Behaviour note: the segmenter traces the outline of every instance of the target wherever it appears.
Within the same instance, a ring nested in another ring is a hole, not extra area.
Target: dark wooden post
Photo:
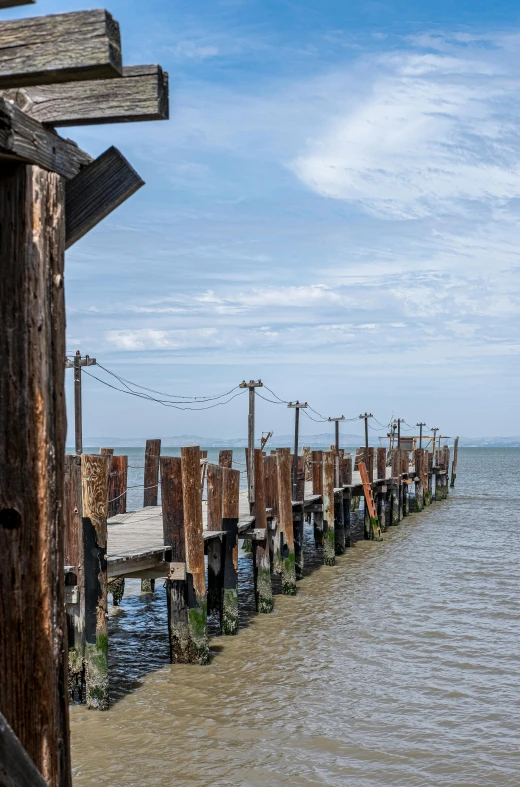
[[[368,447],[368,460],[367,469],[370,481],[372,482],[374,479],[375,451],[374,447]],[[365,451],[366,453],[366,448]]]
[[[233,451],[228,449],[224,449],[219,452],[219,466],[227,468],[232,468],[232,461]]]
[[[343,489],[343,519],[345,535],[345,547],[348,548],[352,546],[351,519],[351,489]]]
[[[150,439],[146,441],[144,473],[144,496],[143,507],[153,506],[157,506],[158,502],[159,463],[161,448],[161,439]]]
[[[459,437],[457,436],[454,441],[452,466],[450,487],[454,487],[455,485],[457,466]]]
[[[324,522],[323,551],[323,559],[325,565],[335,565],[335,544],[334,521],[334,481],[335,459],[335,453],[331,451],[327,451],[323,453],[323,510]]]
[[[295,578],[300,580],[303,576],[304,560],[303,546],[304,536],[305,510],[303,502],[293,506],[292,514],[293,520],[294,546],[295,570]]]
[[[305,497],[305,457],[301,456],[297,456],[296,489],[296,501],[303,502]]]
[[[0,178],[0,259],[3,265],[0,280],[0,356],[4,370],[0,382],[0,608],[0,709],[28,754],[51,787],[67,787],[71,784],[67,700],[65,617],[63,587],[63,491],[66,420],[64,402],[65,322],[63,292],[64,236],[63,186],[61,177],[34,166],[2,163]]]
[[[217,612],[222,626],[223,575],[225,556],[225,540],[221,537],[209,540],[207,549],[208,559],[208,614]],[[223,483],[223,468],[218,465],[207,464],[207,530],[214,531],[222,531],[222,505]]]
[[[267,533],[267,522],[265,500],[263,461],[263,454],[261,449],[253,449],[254,489],[253,515],[255,516],[255,529],[263,529],[265,534],[263,538],[257,536],[253,542],[254,577],[256,606],[258,611],[264,613],[270,613],[273,608],[273,602],[270,565],[269,544]]]
[[[377,447],[377,477],[379,480],[386,479],[386,448],[382,447]]]
[[[121,514],[126,513],[127,495],[128,456],[121,456],[117,455],[112,457],[110,474],[108,484],[108,518]]]
[[[200,464],[200,451],[198,446],[181,447],[181,459],[184,518],[188,603],[189,648],[190,662],[204,664],[209,662],[209,648],[207,636],[207,604],[204,553]]]
[[[87,707],[106,711],[109,703],[108,679],[107,576],[107,522],[108,500],[107,496],[108,478],[111,456],[82,454],[81,459],[83,512],[83,518],[85,597],[85,675]]]
[[[345,469],[344,474],[344,485],[352,485],[353,473],[352,460],[352,456],[353,455],[349,454],[344,457],[344,465]]]
[[[234,635],[238,633],[239,624],[238,611],[238,537],[239,503],[240,471],[229,468],[223,468],[222,521],[222,529],[226,532],[225,547],[224,582],[222,624],[222,633],[228,635]]]
[[[101,447],[100,450],[100,454],[102,455],[113,456],[114,452],[114,448],[105,447]]]
[[[280,574],[282,570],[281,545],[281,531],[278,520],[278,494],[277,471],[277,463],[276,456],[271,455],[264,457],[264,487],[266,508],[272,509],[272,520],[276,526],[275,530],[269,529],[268,533],[270,554],[272,569],[274,573]]]
[[[424,489],[422,481],[423,477],[422,461],[423,461],[423,449],[415,449],[414,454],[414,469],[416,479],[415,484],[415,509],[418,513],[424,508]]]
[[[64,562],[66,566],[74,567],[73,573],[66,576],[66,585],[69,577],[75,577],[77,597],[73,603],[66,603],[68,651],[68,677],[69,697],[72,701],[83,702],[85,631],[84,548],[82,526],[81,456],[74,454],[67,454],[65,458],[64,489],[64,529],[65,533]]]
[[[334,512],[335,554],[337,555],[341,555],[345,553],[346,544],[344,522],[343,490],[334,492]]]
[[[311,457],[312,467],[312,485],[313,495],[323,495],[323,451],[312,451]],[[313,514],[314,538],[316,547],[323,545],[323,511],[315,511]]]
[[[282,592],[286,595],[296,595],[296,576],[294,534],[293,513],[291,487],[291,457],[289,449],[279,449],[277,457],[278,514],[278,519],[280,531],[283,537],[282,560]]]
[[[163,535],[164,545],[172,548],[172,562],[184,563],[186,558],[186,549],[184,527],[184,516],[181,457],[160,456],[160,462]],[[170,663],[189,663],[191,656],[190,645],[191,641],[188,620],[187,585],[185,578],[178,578],[170,573],[166,581],[166,589],[170,654]]]

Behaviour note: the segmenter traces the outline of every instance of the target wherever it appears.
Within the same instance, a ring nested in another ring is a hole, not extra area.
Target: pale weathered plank
[[[69,81],[119,77],[122,72],[121,47],[119,25],[106,10],[94,10],[36,17],[0,22],[0,88],[20,87],[26,85],[49,84]]]
[[[157,65],[123,67],[123,78],[86,81],[62,84],[41,85],[12,89],[4,92],[5,97],[12,99],[27,114],[42,123],[57,127],[156,120],[167,120],[169,115],[168,74]]]
[[[72,178],[92,161],[91,157],[80,149],[74,142],[62,138],[22,112],[13,102],[0,97],[0,158],[11,158],[37,165],[47,170],[52,171],[68,179]]]
[[[75,177],[66,183],[66,249],[71,246],[144,185],[144,182],[124,157],[115,147],[111,147]],[[153,493],[155,502],[157,498],[157,483],[152,490],[145,489],[145,495]],[[158,469],[158,456],[156,461]]]

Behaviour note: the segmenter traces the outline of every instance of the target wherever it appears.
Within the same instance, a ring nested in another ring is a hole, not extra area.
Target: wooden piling
[[[0,180],[0,258],[3,266],[0,281],[0,310],[1,316],[0,351],[4,372],[0,380],[0,411],[2,423],[0,442],[0,709],[24,748],[50,787],[67,787],[71,784],[66,679],[66,651],[63,576],[63,489],[66,422],[64,400],[65,317],[63,295],[64,233],[64,198],[62,178],[39,167],[2,161]]]
[[[267,523],[265,499],[263,463],[262,449],[253,449],[254,486],[255,494],[253,506],[253,514],[255,518],[255,529],[263,529],[265,533],[264,538],[256,538],[253,542],[253,549],[255,596],[257,610],[262,613],[270,613],[273,608],[273,600],[271,580],[269,545],[267,533]]]
[[[172,562],[185,562],[186,550],[184,527],[184,514],[182,480],[182,463],[180,457],[160,456],[161,491],[164,545],[172,549]],[[170,654],[170,663],[189,663],[192,654],[190,648],[191,640],[188,619],[187,584],[185,579],[176,578],[174,574],[166,579],[166,589]]]
[[[271,565],[272,569],[274,573],[280,574],[282,570],[281,544],[281,530],[279,526],[278,515],[278,493],[277,470],[277,462],[276,455],[264,456],[264,491],[266,508],[272,510],[272,521],[275,525],[275,529],[269,529],[268,533]]]
[[[346,545],[344,522],[343,490],[338,490],[334,492],[334,524],[335,546],[335,554],[339,556],[345,553]]]
[[[107,550],[108,476],[112,457],[105,455],[94,455],[82,454],[81,459],[83,518],[85,597],[85,678],[87,707],[102,710],[108,709],[109,700],[108,687],[107,564]]]
[[[312,451],[311,456],[312,488],[313,495],[323,495],[323,451]],[[314,537],[316,548],[323,545],[323,511],[317,511],[313,513]]]
[[[84,556],[83,551],[81,472],[81,456],[76,454],[66,454],[65,459],[64,486],[64,564],[74,568],[72,575],[66,575],[66,585],[69,576],[75,577],[76,592],[77,596],[75,602],[66,604],[68,654],[68,683],[69,699],[74,702],[81,702],[83,698],[84,672],[85,626]]]
[[[294,537],[295,578],[297,580],[303,578],[304,560],[303,546],[304,538],[304,528],[305,518],[304,503],[299,503],[292,506],[293,529]]]
[[[238,537],[239,503],[240,471],[225,467],[222,472],[222,528],[226,533],[225,546],[224,579],[222,610],[222,633],[226,635],[234,635],[238,633],[239,624],[238,609]]]
[[[158,502],[159,462],[161,449],[161,439],[150,439],[146,441],[144,472],[144,499],[143,506],[157,506]]]
[[[127,495],[128,456],[121,456],[117,455],[112,457],[108,485],[108,517],[110,518],[119,514],[126,513]]]
[[[423,458],[423,449],[415,449],[414,454],[414,477],[416,478],[415,483],[415,511],[420,512],[424,507],[423,467],[422,469]]]
[[[181,447],[181,461],[186,559],[189,640],[188,649],[190,663],[206,664],[209,660],[209,648],[207,634],[207,605],[205,571],[203,533],[201,484],[200,473],[200,450],[198,446]]]
[[[296,487],[296,502],[303,502],[305,497],[305,458],[302,456],[298,456],[297,459]]]
[[[323,538],[323,560],[325,565],[335,565],[335,543],[334,520],[334,482],[335,454],[331,451],[323,452],[323,514],[324,520],[323,525],[324,529]]]
[[[377,447],[377,480],[386,479],[386,448],[382,447]]]
[[[207,551],[208,561],[208,589],[207,594],[208,614],[218,613],[222,625],[222,613],[223,579],[225,555],[225,542],[223,538],[213,538],[208,543]],[[222,506],[223,484],[223,468],[218,465],[207,464],[207,530],[214,531],[222,531]]]
[[[457,467],[458,453],[459,437],[457,436],[454,441],[452,466],[451,475],[450,487],[454,488],[455,484]]]
[[[349,549],[352,545],[351,518],[351,493],[350,489],[343,489],[343,521],[345,536],[345,547]]]
[[[279,528],[283,538],[281,575],[282,573],[282,593],[286,595],[296,595],[296,567],[293,513],[291,486],[291,471],[292,463],[289,449],[279,449],[277,456],[278,513]]]
[[[304,467],[305,477],[305,481],[312,481],[312,476],[311,453],[310,446],[302,446],[302,454]]]
[[[374,447],[368,447],[368,460],[367,469],[370,482],[374,480],[375,451]],[[366,448],[365,451],[366,453]]]
[[[224,449],[219,452],[219,466],[227,468],[232,468],[232,463],[233,451],[229,449]]]

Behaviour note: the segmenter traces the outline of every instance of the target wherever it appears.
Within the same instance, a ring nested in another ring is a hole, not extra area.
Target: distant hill
[[[180,436],[161,437],[163,447],[177,447],[189,445],[198,445],[206,448],[211,447],[243,448],[247,446],[247,438],[241,437],[228,439],[195,435],[180,435]],[[461,447],[520,447],[520,437],[461,437],[458,442]],[[144,447],[147,439],[143,437],[121,437],[100,436],[84,438],[84,446],[131,447]],[[300,436],[300,445],[307,445],[313,447],[327,447],[334,442],[334,433],[320,433],[322,434]],[[341,446],[359,446],[364,444],[364,436],[352,434],[341,434]],[[275,435],[270,440],[269,445],[284,447],[293,445],[294,435]],[[375,446],[383,444],[377,438],[371,437],[369,441],[370,445]],[[449,439],[447,443],[452,444],[453,440]],[[157,437],[157,435],[150,435],[150,437]]]

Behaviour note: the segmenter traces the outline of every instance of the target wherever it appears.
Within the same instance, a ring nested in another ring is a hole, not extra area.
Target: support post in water
[[[282,576],[282,593],[286,595],[296,595],[296,564],[294,540],[294,531],[291,486],[291,460],[290,449],[278,449],[277,460],[278,504],[278,518],[279,526],[283,539],[281,572]]]
[[[189,663],[207,664],[209,660],[209,648],[207,634],[207,601],[204,554],[201,483],[200,474],[200,450],[198,446],[181,447],[182,488],[183,492],[187,584],[189,642]]]
[[[323,451],[312,451],[311,457],[312,467],[312,487],[313,495],[323,495]],[[313,514],[314,538],[316,547],[322,546],[323,542],[323,511],[315,511]]]
[[[269,528],[268,533],[271,565],[274,574],[281,574],[282,566],[281,550],[282,546],[281,535],[278,516],[278,494],[277,471],[277,464],[276,455],[264,456],[263,462],[264,464],[264,488],[266,508],[271,509],[272,521],[275,529]]]
[[[345,537],[345,547],[349,549],[352,545],[351,520],[351,489],[343,489],[343,518]]]
[[[157,506],[158,502],[159,466],[159,461],[161,449],[161,439],[150,439],[146,441],[144,472],[144,494],[143,507]],[[155,579],[141,579],[141,592],[146,593],[154,592],[155,588]]]
[[[414,467],[415,487],[415,511],[420,512],[424,507],[424,489],[422,481],[423,477],[422,463],[423,459],[423,448],[415,449],[414,454]]]
[[[325,565],[335,566],[335,543],[334,520],[334,487],[335,459],[334,452],[326,450],[323,454],[323,515],[324,519],[323,550],[323,561]]]
[[[226,468],[232,468],[233,452],[231,449],[224,449],[219,452],[219,466]]]
[[[254,579],[256,607],[260,613],[270,613],[273,608],[273,600],[271,580],[269,545],[267,530],[267,523],[264,488],[263,453],[261,449],[254,449],[253,455],[255,500],[254,499],[253,513],[255,517],[255,529],[264,530],[264,538],[257,537],[253,542]]]
[[[222,470],[222,529],[226,532],[225,545],[224,580],[222,611],[222,633],[226,635],[234,635],[238,633],[239,624],[238,609],[238,534],[240,471],[225,466]]]
[[[208,614],[217,613],[222,627],[222,610],[223,578],[225,554],[224,553],[225,545],[223,537],[209,539],[207,548],[208,566],[208,589],[207,594]],[[222,505],[223,483],[223,468],[218,465],[207,464],[207,530],[214,531],[222,531]]]
[[[295,575],[296,579],[301,579],[303,576],[304,558],[303,547],[305,514],[303,502],[298,502],[295,506],[293,503],[293,509],[292,513],[293,521],[294,545],[295,567]]]
[[[334,523],[335,545],[335,554],[339,556],[345,553],[346,543],[345,537],[344,518],[343,493],[343,489],[337,489],[334,493]]]
[[[102,710],[108,709],[109,700],[108,689],[108,660],[107,561],[107,545],[108,479],[111,457],[104,455],[89,455],[83,454],[81,459],[83,511],[83,520],[85,595],[85,669],[86,701],[87,707]]]
[[[111,453],[111,467],[108,482],[108,519],[119,514],[126,513],[128,458],[127,456],[113,456]],[[125,588],[125,577],[116,577],[108,582],[108,591],[112,596],[112,602],[114,606],[118,606],[123,599]],[[113,449],[101,449],[100,453],[109,450],[113,452]],[[155,580],[149,580],[151,583]]]
[[[67,454],[65,458],[64,489],[64,564],[74,569],[65,575],[65,586],[75,585],[75,602],[66,603],[68,650],[68,687],[70,702],[83,702],[85,635],[85,598],[84,575],[84,549],[82,525],[81,457],[76,454]]]
[[[160,461],[163,532],[164,546],[171,548],[171,562],[184,563],[186,556],[182,478],[181,457],[161,456]],[[166,580],[166,589],[170,654],[170,663],[189,663],[191,655],[190,645],[191,641],[188,620],[187,585],[185,577],[177,577],[174,572],[170,572]]]
[[[458,452],[459,437],[457,436],[454,441],[452,466],[450,486],[452,489],[455,485],[456,475],[457,468]]]

